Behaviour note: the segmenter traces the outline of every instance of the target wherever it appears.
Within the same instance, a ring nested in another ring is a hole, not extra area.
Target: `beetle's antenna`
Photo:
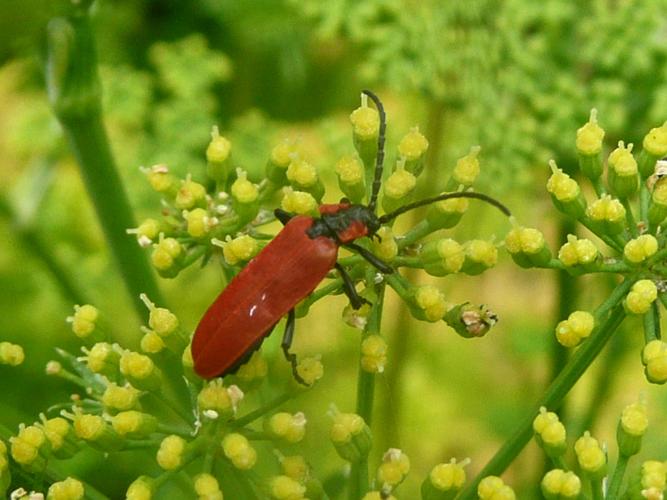
[[[374,213],[381,184],[383,170],[385,137],[386,125],[386,117],[383,105],[379,98],[374,93],[369,90],[364,90],[361,92],[371,98],[375,105],[378,111],[380,119],[376,160],[376,164],[374,174],[374,178],[372,186],[371,196],[369,201],[368,208]]]
[[[446,193],[430,198],[422,200],[406,205],[395,210],[378,218],[379,224],[385,224],[400,215],[411,210],[440,201],[456,198],[473,198],[482,200],[494,206],[509,217],[511,214],[510,210],[500,202],[489,196],[481,193],[473,192],[462,192]]]

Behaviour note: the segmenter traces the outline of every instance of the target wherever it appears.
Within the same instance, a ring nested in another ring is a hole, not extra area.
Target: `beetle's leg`
[[[389,274],[394,272],[393,268],[381,260],[371,252],[365,248],[361,246],[354,243],[348,243],[344,244],[345,247],[353,250],[375,267],[380,271],[385,274]]]
[[[336,263],[335,267],[340,274],[343,281],[343,290],[346,295],[349,299],[352,306],[355,310],[360,308],[363,304],[367,303],[369,304],[371,303],[359,295],[355,288],[353,280],[344,268],[340,264]]]
[[[275,208],[274,213],[275,217],[284,225],[286,225],[288,221],[296,215],[279,208]]]
[[[293,340],[295,328],[295,313],[294,309],[291,309],[288,314],[283,339],[281,345],[286,360],[290,363],[294,378],[300,383],[304,385],[308,385],[297,372],[297,356],[289,351]]]

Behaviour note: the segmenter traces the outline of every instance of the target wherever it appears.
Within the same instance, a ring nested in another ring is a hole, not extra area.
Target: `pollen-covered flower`
[[[222,379],[218,378],[212,380],[202,388],[197,397],[197,401],[200,411],[206,411],[210,410],[214,411],[222,418],[227,419],[235,414],[238,402],[243,398],[243,392],[236,386],[224,387]]]
[[[298,214],[312,214],[317,213],[318,204],[312,194],[304,191],[296,191],[290,187],[286,187],[283,191],[284,195],[281,202],[281,208],[288,212]]]
[[[119,412],[111,418],[112,428],[121,436],[126,436],[134,438],[143,438],[156,431],[158,424],[157,418],[150,414],[134,410]]]
[[[120,352],[119,353],[120,348],[116,345],[115,346],[105,342],[99,342],[94,344],[90,350],[86,352],[86,360],[88,368],[93,372],[103,374],[113,378],[119,370]]]
[[[47,500],[79,500],[84,498],[85,494],[85,489],[83,484],[79,480],[69,477],[68,476],[65,480],[53,483],[48,489]]]
[[[199,498],[198,500],[223,500],[223,495],[218,482],[214,476],[208,473],[201,473],[194,477],[194,488]]]
[[[301,441],[305,435],[305,430],[307,421],[304,414],[300,412],[293,414],[285,412],[280,412],[273,415],[267,420],[266,429],[269,433],[276,437],[284,440],[290,443],[296,443]]]
[[[416,288],[414,298],[415,303],[419,310],[418,318],[421,319],[433,322],[441,320],[447,310],[447,305],[444,294],[434,286],[427,285]]]
[[[387,360],[387,344],[383,337],[374,334],[366,337],[363,339],[361,347],[361,359],[360,361],[362,369],[370,373],[383,373]]]
[[[362,94],[362,102],[361,106],[353,111],[350,116],[350,121],[353,127],[353,132],[356,139],[363,141],[376,141],[380,125],[380,118],[377,110],[367,105],[367,96]]]
[[[170,435],[163,439],[157,452],[156,459],[159,466],[166,470],[173,470],[179,468],[184,462],[184,454],[186,446],[186,441],[178,435]]]
[[[479,174],[480,170],[478,155],[481,150],[481,146],[472,146],[468,154],[458,159],[452,174],[453,179],[459,184],[468,187],[474,183]]]
[[[651,129],[646,135],[643,140],[643,148],[652,155],[659,158],[667,155],[667,121],[662,126]]]
[[[152,500],[155,489],[154,479],[148,476],[142,475],[130,484],[126,492],[126,500]]]
[[[23,363],[25,356],[23,349],[20,345],[9,343],[11,342],[6,342],[2,341],[4,342],[0,342],[0,364],[4,364],[12,366],[17,366]]]
[[[392,489],[399,485],[404,480],[410,469],[410,461],[407,455],[399,449],[395,448],[391,448],[383,455],[382,462],[378,468],[376,475],[377,482],[382,485],[382,489]]]
[[[438,240],[430,241],[424,244],[419,255],[420,263],[424,266],[424,270],[428,273],[434,276],[443,276],[459,272],[463,266],[466,256],[465,250],[463,246],[453,239],[449,238],[444,238]]]
[[[223,451],[225,455],[237,469],[246,470],[253,468],[257,459],[257,454],[254,448],[251,446],[246,437],[238,433],[230,433],[224,437],[222,444]]]
[[[515,500],[516,496],[510,486],[506,485],[500,477],[494,476],[487,476],[481,480],[477,488],[478,494],[480,500]]]
[[[599,125],[597,119],[597,109],[593,108],[590,113],[589,121],[577,130],[576,139],[576,148],[578,153],[582,155],[589,156],[598,154],[602,149],[602,143],[605,133],[605,132]],[[592,178],[596,178],[601,174],[601,170],[597,175],[587,175]]]
[[[338,180],[338,184],[341,190],[349,199],[355,203],[359,203],[365,194],[365,172],[362,163],[358,160],[356,156],[350,155],[342,157],[336,164],[335,169]]]
[[[546,265],[551,260],[551,252],[546,245],[544,235],[537,229],[520,226],[514,221],[514,226],[507,235],[505,239],[505,247],[517,264],[523,267],[529,267]]]
[[[625,407],[622,412],[617,428],[617,439],[619,450],[621,454],[628,457],[634,455],[640,451],[642,439],[648,426],[648,416],[645,402],[641,400]]]
[[[180,243],[174,238],[169,237],[165,238],[163,234],[160,234],[160,238],[157,244],[155,244],[151,257],[151,261],[153,265],[160,274],[165,277],[174,277],[181,269],[180,265],[184,254],[184,250]]]
[[[474,275],[479,274],[496,265],[498,258],[498,252],[496,246],[490,241],[476,239],[468,241],[463,245],[465,254],[465,258],[461,271],[467,274]]]
[[[141,170],[146,176],[153,190],[159,193],[169,194],[176,189],[177,179],[171,174],[170,174],[167,166],[163,164],[156,164],[149,168],[142,168]]]
[[[586,210],[586,215],[591,221],[592,227],[596,229],[601,234],[619,234],[624,230],[626,219],[626,210],[622,203],[617,199],[608,194],[604,194],[589,205]]]
[[[140,393],[138,390],[133,387],[128,385],[124,386],[120,386],[114,383],[109,383],[106,388],[102,396],[102,402],[106,410],[113,413],[133,409],[137,406]]]
[[[549,163],[552,170],[552,174],[547,183],[547,190],[552,196],[552,200],[557,209],[565,214],[578,219],[584,215],[586,208],[586,202],[582,194],[578,183],[568,175],[558,168],[552,159]]]
[[[99,312],[97,308],[89,304],[81,305],[74,305],[74,314],[66,319],[72,324],[72,330],[76,336],[82,339],[90,337],[95,330],[97,320],[99,316]]]
[[[430,206],[427,212],[426,220],[432,230],[443,229],[447,229],[455,226],[459,222],[469,206],[469,200],[463,197],[457,197],[444,200],[434,203]]]
[[[151,391],[159,389],[161,385],[161,381],[162,377],[159,369],[149,357],[136,352],[129,351],[125,351],[121,356],[119,365],[120,371],[136,389]]]
[[[598,259],[599,253],[598,249],[591,240],[584,238],[580,239],[571,234],[567,236],[568,242],[563,245],[560,249],[558,255],[559,260],[567,267],[582,266],[592,265]]]
[[[194,238],[203,238],[218,224],[218,219],[209,215],[208,211],[202,208],[195,208],[189,211],[183,211],[183,217],[186,222],[186,230],[188,234]]]
[[[608,163],[608,183],[613,193],[620,198],[626,198],[636,192],[639,184],[638,171],[638,165],[632,154],[632,143],[626,147],[623,141],[619,141],[618,146],[609,156]]]
[[[373,253],[378,257],[385,262],[392,262],[396,257],[398,253],[398,246],[396,241],[393,236],[392,229],[388,226],[382,226],[376,233],[378,239],[373,241]]]
[[[231,265],[236,265],[240,263],[248,261],[258,253],[259,247],[258,241],[246,234],[243,234],[233,239],[228,235],[226,241],[222,243],[223,253],[226,262]]]
[[[307,386],[311,386],[323,376],[324,372],[324,368],[319,356],[314,357],[309,357],[301,358],[298,363],[296,369],[298,374]]]
[[[415,175],[405,169],[405,159],[398,161],[395,169],[392,173],[385,181],[382,186],[383,192],[382,205],[386,212],[390,212],[398,208],[409,201],[409,195],[412,194],[416,186],[416,179]]]
[[[541,488],[544,495],[547,500],[559,500],[578,499],[581,492],[581,480],[573,471],[565,471],[561,469],[553,469],[546,473],[541,482]]]
[[[174,202],[175,208],[188,210],[193,208],[196,206],[204,206],[206,198],[206,188],[201,184],[192,180],[189,174],[186,179],[181,182],[181,185],[177,192]]]

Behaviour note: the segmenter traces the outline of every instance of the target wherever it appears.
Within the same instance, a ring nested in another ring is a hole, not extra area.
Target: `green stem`
[[[247,425],[278,407],[287,401],[295,397],[297,394],[293,392],[287,392],[275,398],[258,409],[252,412],[247,414],[233,422],[230,426],[234,429],[238,429]]]
[[[592,500],[604,500],[602,486],[602,479],[592,479],[588,482],[590,482],[590,487],[592,496]]]
[[[639,232],[635,218],[632,211],[632,207],[627,198],[623,198],[621,201],[625,209],[626,213],[626,221],[629,228],[631,234],[633,238],[639,237]]]
[[[137,226],[120,177],[117,171],[102,121],[101,97],[93,35],[86,8],[80,8],[70,17],[52,19],[48,26],[48,55],[46,72],[50,100],[55,113],[61,123],[81,170],[86,187],[136,310],[142,318],[146,319],[149,313],[139,298],[140,293],[145,292],[156,302],[164,304],[146,256],[133,239],[126,234],[126,229]]]
[[[620,491],[627,466],[630,458],[622,454],[620,454],[610,480],[606,498],[608,500],[616,500],[620,496]]]
[[[627,280],[615,289],[612,295],[598,310],[596,317],[612,307],[611,315],[595,329],[588,341],[584,343],[572,357],[535,406],[519,425],[515,432],[506,442],[476,477],[459,495],[458,500],[471,499],[475,498],[477,486],[481,479],[489,475],[500,475],[520,452],[532,437],[532,423],[539,407],[544,406],[553,410],[558,408],[567,394],[595,359],[625,317],[625,313],[620,302],[624,294],[631,285],[631,281]],[[615,305],[610,304],[612,297]]]
[[[640,216],[639,215],[640,221],[648,221],[648,213],[650,201],[650,193],[648,187],[644,181],[640,182],[639,200]]]
[[[358,372],[357,395],[356,413],[363,418],[368,426],[372,426],[373,407],[375,390],[375,374],[364,371],[359,362]],[[350,500],[357,500],[363,497],[369,488],[368,454],[358,462],[351,464],[349,496]],[[385,285],[383,281],[375,287],[376,296],[361,341],[371,335],[379,334],[383,308]]]

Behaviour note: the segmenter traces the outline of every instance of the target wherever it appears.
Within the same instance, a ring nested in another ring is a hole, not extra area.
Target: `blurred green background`
[[[98,1],[92,9],[104,93],[105,119],[119,170],[138,220],[159,211],[159,197],[151,191],[138,166],[166,163],[179,175],[204,176],[204,152],[214,123],[232,141],[235,161],[259,181],[271,147],[287,136],[299,138],[328,186],[327,201],[339,199],[332,166],[341,155],[352,152],[348,114],[357,106],[361,88],[371,88],[382,97],[388,112],[388,153],[392,159],[398,138],[417,124],[430,141],[428,169],[419,181],[422,194],[429,194],[473,144],[482,145],[482,172],[477,188],[503,200],[523,224],[541,227],[556,250],[571,229],[558,219],[546,195],[547,160],[554,157],[567,172],[576,166],[575,133],[595,106],[610,148],[621,139],[639,144],[645,132],[667,119],[667,2],[663,0],[543,0],[416,1],[412,0],[288,0]],[[0,416],[12,428],[50,405],[68,398],[73,388],[42,374],[55,345],[75,351],[79,348],[65,321],[76,301],[92,302],[112,319],[118,341],[137,347],[140,324],[111,257],[76,167],[47,102],[43,72],[45,23],[68,7],[65,1],[5,0],[0,3],[0,295],[0,339],[23,344],[28,358],[20,368],[0,367]],[[460,276],[437,280],[412,272],[412,281],[438,283],[452,300],[488,304],[502,320],[485,339],[462,340],[442,325],[416,322],[394,295],[390,296],[383,328],[389,340],[389,365],[378,383],[375,458],[390,446],[402,448],[414,462],[408,491],[413,491],[432,465],[453,456],[474,458],[470,470],[479,470],[538,396],[563,356],[553,345],[553,326],[567,308],[593,308],[603,300],[608,284],[583,279],[566,298],[555,273],[519,269],[504,255],[499,266],[477,277]],[[339,320],[346,300],[334,296],[319,303],[297,325],[296,352],[322,354],[326,374],[320,386],[290,408],[304,410],[312,423],[307,442],[316,471],[330,472],[341,464],[330,446],[322,445],[330,402],[347,412],[353,410],[355,392],[358,334]],[[573,429],[590,426],[598,438],[612,442],[619,410],[642,392],[649,397],[653,455],[665,447],[667,395],[644,381],[639,358],[642,341],[640,328],[629,322],[611,347],[611,362],[595,364],[568,400],[566,414]],[[168,303],[188,329],[193,327],[222,284],[219,262],[214,259],[206,268],[190,268],[175,280],[158,280]],[[457,239],[503,237],[510,225],[487,208],[474,206],[453,233]],[[505,478],[514,485],[529,483],[540,468],[532,443]],[[278,355],[272,357],[271,372],[285,377],[287,368]],[[277,354],[277,336],[266,343],[265,352]],[[411,216],[406,216],[399,227],[409,227]]]

